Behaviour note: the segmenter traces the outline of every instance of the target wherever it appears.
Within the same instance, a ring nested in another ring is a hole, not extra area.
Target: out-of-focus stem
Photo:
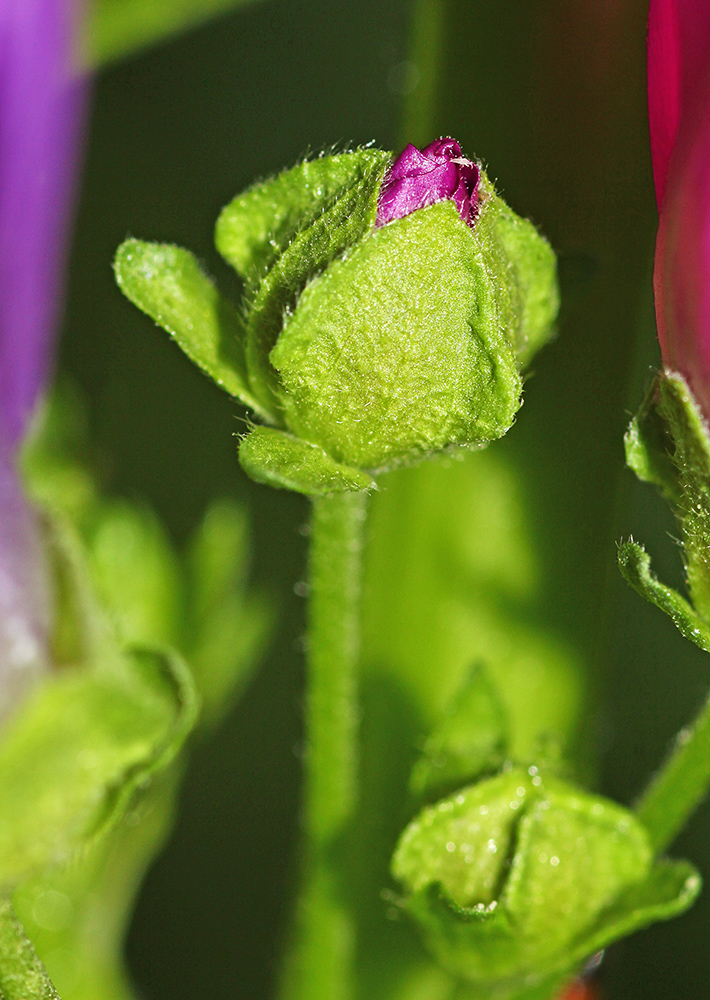
[[[433,138],[432,131],[436,115],[441,55],[445,22],[445,0],[415,0],[412,17],[408,58],[413,68],[415,85],[404,103],[402,121],[401,144],[412,143],[419,146],[427,145]]]
[[[710,783],[710,696],[691,726],[682,729],[676,738],[674,747],[665,763],[649,784],[636,806],[639,817],[646,827],[656,853],[660,853],[669,847],[696,808],[705,797]]]

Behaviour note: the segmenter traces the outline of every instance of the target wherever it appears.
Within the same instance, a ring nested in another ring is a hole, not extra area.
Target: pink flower
[[[651,144],[655,185],[660,217],[655,259],[654,284],[658,332],[664,366],[683,374],[707,417],[710,418],[710,2],[706,0],[650,0],[648,51],[648,85]]]
[[[459,142],[450,138],[440,138],[421,151],[410,143],[397,158],[384,178],[380,193],[376,223],[378,227],[410,214],[419,209],[444,200],[453,200],[463,221],[472,226],[476,214],[478,199],[479,170],[475,163],[463,157]]]

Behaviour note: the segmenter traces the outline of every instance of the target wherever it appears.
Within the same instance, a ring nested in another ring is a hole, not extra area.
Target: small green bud
[[[447,969],[472,983],[475,997],[502,1000],[574,969],[581,961],[619,937],[653,921],[675,915],[688,907],[699,891],[700,881],[692,867],[682,862],[654,862],[646,831],[632,813],[609,800],[590,794],[557,779],[541,777],[534,768],[517,767],[470,786],[424,810],[406,827],[393,857],[392,872],[409,892],[403,904],[421,925],[429,947]]]
[[[185,351],[223,386],[274,427],[272,436],[242,447],[242,463],[255,478],[311,493],[362,488],[380,471],[452,447],[477,447],[504,435],[521,404],[522,367],[550,335],[558,308],[555,257],[546,241],[504,204],[479,166],[463,157],[455,140],[441,139],[420,152],[410,145],[394,163],[390,153],[365,149],[305,162],[239,195],[220,215],[216,233],[217,248],[246,282],[242,318],[225,302],[188,252],[129,240],[116,256],[116,276],[125,294],[169,331]],[[308,469],[297,471],[297,440]]]

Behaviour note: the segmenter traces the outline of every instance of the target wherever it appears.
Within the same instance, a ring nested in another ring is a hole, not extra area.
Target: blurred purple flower
[[[48,587],[34,517],[23,498],[15,472],[16,452],[46,381],[52,358],[52,342],[60,307],[66,231],[75,174],[86,87],[74,70],[75,10],[73,0],[0,0],[0,716],[6,711],[33,675],[44,668],[49,620]]]
[[[450,138],[440,138],[421,151],[410,143],[396,159],[385,177],[380,191],[376,223],[379,227],[410,214],[419,209],[444,200],[453,200],[463,221],[472,226],[476,214],[478,199],[479,170],[476,164],[463,157],[459,142]]]
[[[651,145],[656,192],[660,215],[654,271],[654,285],[658,333],[664,365],[685,376],[706,417],[710,419],[710,101],[710,3],[706,0],[651,0],[648,41],[648,86]]]

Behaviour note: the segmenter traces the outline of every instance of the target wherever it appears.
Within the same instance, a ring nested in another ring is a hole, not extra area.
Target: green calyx
[[[682,531],[688,587],[694,608],[676,594],[673,600],[674,613],[669,612],[683,632],[696,642],[695,623],[688,628],[679,621],[699,616],[706,625],[710,622],[710,433],[700,409],[683,377],[675,372],[665,371],[657,376],[627,433],[625,441],[627,463],[641,480],[655,484],[671,505]],[[632,543],[627,543],[619,552],[622,570],[632,584],[653,602],[665,609],[658,587],[652,588],[643,583],[650,578],[648,573],[626,572]],[[639,563],[635,556],[632,564]]]
[[[700,889],[700,878],[687,862],[654,861],[646,830],[631,812],[608,800],[588,793],[558,779],[539,775],[536,768],[515,767],[471,785],[423,810],[403,832],[392,861],[392,873],[408,890],[403,905],[421,926],[429,948],[451,972],[471,983],[472,996],[501,1000],[555,980],[616,939],[657,920],[672,917],[689,907]]]
[[[546,241],[508,208],[482,174],[478,215],[472,228],[464,224],[451,200],[428,206],[377,229],[375,225],[380,187],[393,157],[385,151],[362,149],[303,163],[238,195],[221,213],[216,228],[216,247],[246,283],[241,312],[225,300],[188,251],[130,239],[119,248],[115,266],[118,283],[128,297],[165,328],[199,366],[273,428],[257,441],[243,440],[241,462],[253,478],[313,495],[373,487],[377,472],[454,447],[479,447],[507,433],[521,402],[522,366],[550,336],[558,308],[555,257]]]

